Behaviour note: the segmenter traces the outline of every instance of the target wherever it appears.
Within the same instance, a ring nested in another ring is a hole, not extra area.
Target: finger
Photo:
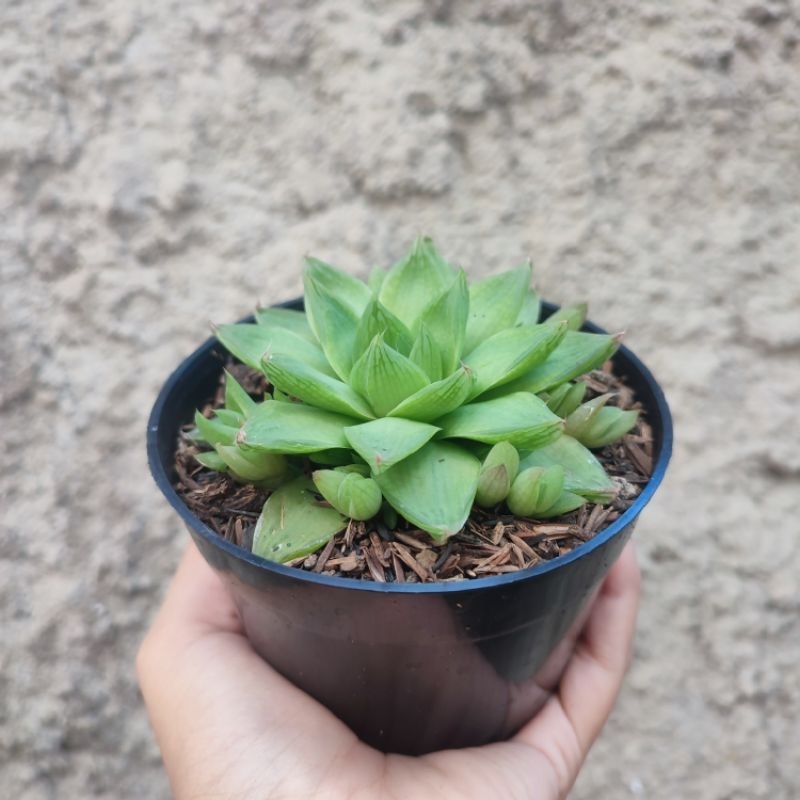
[[[194,544],[190,542],[185,551],[173,578],[163,604],[154,622],[154,630],[158,635],[169,639],[173,648],[196,636],[217,631],[243,634],[243,629],[239,613],[229,593],[218,576],[206,562]]]
[[[638,606],[640,577],[633,546],[629,544],[609,572],[598,593],[575,651],[560,682],[558,692],[534,719],[520,730],[514,740],[525,744],[546,757],[558,779],[563,794],[569,791],[588,752],[611,712],[618,695],[629,663]]]
[[[575,653],[559,685],[559,699],[574,728],[584,757],[611,713],[630,663],[638,610],[640,587],[640,574],[633,545],[629,543],[605,579],[577,645]]]
[[[249,688],[267,691],[278,685],[292,698],[301,692],[280,676],[254,652],[245,635],[238,610],[218,575],[207,565],[194,544],[190,543],[181,560],[162,605],[140,649],[137,659],[137,669],[145,701],[158,717],[169,715],[162,712],[188,694],[190,687],[210,680],[213,674],[221,683],[214,687],[216,694],[221,694],[234,682],[237,689]]]
[[[185,766],[208,758],[219,742],[224,748],[231,742],[258,742],[268,750],[302,742],[323,756],[350,744],[355,737],[333,715],[275,671],[255,653],[243,633],[238,613],[219,577],[208,566],[193,545],[188,546],[162,605],[137,657],[137,673],[150,720],[174,784],[186,773]]]
[[[607,626],[608,630],[615,632],[617,643],[632,644],[639,604],[641,577],[633,542],[629,542],[607,576],[601,588],[601,598],[605,598],[607,602],[594,609],[587,628],[586,635],[593,647],[605,643],[612,644],[612,637],[603,634],[603,627]],[[609,614],[610,619],[605,620],[601,619],[601,614]],[[603,658],[612,658],[612,653],[606,653]],[[593,630],[599,624],[601,631]]]
[[[138,680],[152,726],[167,765],[182,764],[184,759],[184,743],[191,730],[184,730],[198,704],[209,707],[202,695],[202,676],[219,663],[220,681],[236,673],[231,670],[231,658],[237,660],[248,655],[237,643],[242,625],[235,607],[220,580],[204,561],[194,545],[190,543],[183,555],[160,609],[137,654],[136,667]],[[230,646],[217,648],[224,658],[208,658],[202,645],[205,640],[215,640],[221,636],[230,637]]]

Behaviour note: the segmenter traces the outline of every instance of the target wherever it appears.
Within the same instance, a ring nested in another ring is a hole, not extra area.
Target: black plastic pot
[[[147,440],[150,469],[159,488],[181,517],[208,563],[219,573],[234,598],[253,646],[274,668],[333,711],[367,743],[387,752],[418,754],[441,749],[477,745],[508,737],[541,708],[558,682],[570,655],[589,600],[630,536],[639,515],[662,481],[672,450],[672,422],[663,393],[648,369],[624,346],[614,356],[615,370],[624,377],[644,406],[655,439],[653,476],[633,505],[611,525],[570,553],[520,572],[468,581],[433,584],[381,584],[315,574],[269,562],[222,539],[188,510],[172,487],[173,453],[179,429],[215,391],[224,359],[224,349],[212,338],[186,359],[168,379],[151,412]],[[587,322],[585,330],[601,331]],[[300,300],[288,305],[302,308]]]

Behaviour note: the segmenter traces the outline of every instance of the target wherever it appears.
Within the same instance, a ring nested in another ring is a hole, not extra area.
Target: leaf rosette
[[[475,504],[546,519],[613,496],[614,486],[591,450],[617,440],[635,425],[636,413],[609,406],[607,394],[584,403],[585,384],[576,379],[605,362],[619,346],[617,337],[580,331],[586,314],[585,306],[566,307],[540,322],[540,299],[531,285],[530,264],[469,284],[463,270],[445,262],[428,237],[418,238],[407,256],[388,270],[375,269],[366,283],[317,259],[307,258],[304,274],[304,312],[274,307],[257,310],[254,322],[218,326],[217,337],[236,359],[264,374],[271,388],[263,398],[253,398],[227,373],[224,405],[209,419],[198,413],[192,439],[205,448],[196,458],[205,466],[270,491],[255,531],[253,551],[262,557],[283,562],[316,551],[352,520],[402,517],[441,544],[462,530]]]

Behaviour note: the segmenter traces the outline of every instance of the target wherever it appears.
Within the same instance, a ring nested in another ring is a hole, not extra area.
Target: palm
[[[415,798],[556,798],[565,796],[588,749],[611,709],[625,668],[635,619],[639,577],[631,551],[625,553],[606,581],[556,697],[510,741],[484,747],[441,752],[418,758],[382,754],[361,743],[336,717],[276,673],[253,652],[243,634],[236,609],[218,579],[192,546],[182,563],[167,600],[140,652],[139,671],[142,688],[176,796],[180,798],[215,792],[221,796],[241,798]]]

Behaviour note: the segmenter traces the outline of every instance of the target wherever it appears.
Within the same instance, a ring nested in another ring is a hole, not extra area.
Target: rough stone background
[[[248,311],[257,297],[269,303],[299,294],[300,257],[309,250],[362,276],[370,264],[392,262],[419,231],[431,232],[447,255],[482,275],[533,257],[540,291],[559,303],[591,296],[592,318],[612,329],[626,328],[628,344],[655,369],[673,404],[678,441],[669,478],[636,532],[646,582],[635,663],[620,704],[573,792],[574,799],[800,798],[800,429],[797,410],[800,384],[800,8],[798,0],[569,3],[561,0],[437,2],[178,0],[4,0],[0,6],[0,408],[2,415],[0,586],[0,794],[11,799],[167,797],[167,787],[133,679],[133,656],[186,538],[147,474],[143,440],[148,409],[168,371],[208,333],[208,320],[231,321]]]

